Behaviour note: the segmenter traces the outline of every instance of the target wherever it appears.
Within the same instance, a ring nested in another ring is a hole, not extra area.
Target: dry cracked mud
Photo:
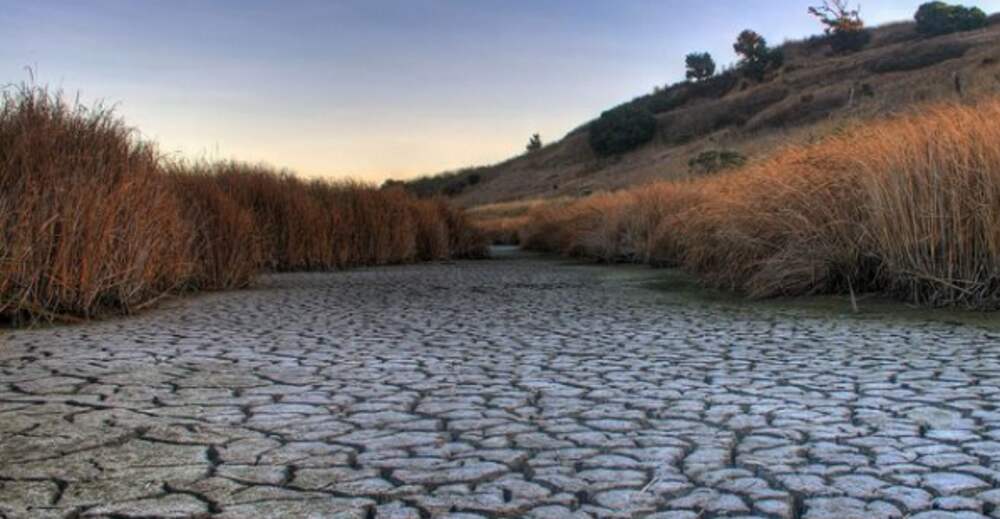
[[[647,287],[540,257],[518,256],[491,261],[367,269],[333,274],[291,274],[268,277],[259,289],[180,300],[138,317],[83,325],[2,332],[0,348],[0,516],[10,518],[79,517],[362,518],[619,517],[684,518],[741,517],[831,519],[1000,517],[1000,343],[989,329],[925,321],[898,322],[821,316],[777,317],[768,309],[735,312],[707,303],[680,304]]]

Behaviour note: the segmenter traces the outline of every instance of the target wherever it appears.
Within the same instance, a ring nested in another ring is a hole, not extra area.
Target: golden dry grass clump
[[[495,245],[520,245],[520,231],[531,219],[526,216],[517,216],[515,217],[502,217],[494,218],[472,219],[472,225],[485,235],[490,242]]]
[[[790,147],[738,171],[695,181],[665,182],[536,209],[522,233],[527,246],[610,261],[624,260],[681,265],[713,284],[760,297],[817,293],[878,292],[924,305],[993,308],[1000,306],[1000,145],[1000,98],[989,98],[970,105],[944,104],[923,108],[908,115],[853,126],[812,145]]]
[[[150,144],[141,142],[130,128],[105,108],[85,109],[41,88],[25,86],[3,92],[0,124],[0,320],[66,319],[87,318],[100,314],[133,312],[168,294],[183,290],[240,288],[249,285],[262,270],[321,270],[485,255],[486,243],[459,211],[440,200],[419,200],[403,191],[350,182],[305,181],[265,166],[231,162],[190,164],[164,161]]]
[[[555,203],[571,200],[570,198],[548,199],[535,198],[510,202],[506,202],[483,205],[469,209],[466,213],[473,227],[483,234],[492,243],[498,245],[518,245],[520,241],[520,231],[530,220],[528,214],[533,210],[543,206],[549,206]]]
[[[213,175],[213,166],[205,164],[186,166],[174,164],[169,166],[170,173],[169,181],[175,195],[181,202],[184,216],[192,227],[192,241],[191,248],[193,264],[187,286],[194,289],[217,290],[242,288],[251,284],[259,272],[263,263],[262,241],[252,211],[238,203],[227,193],[219,179]]]
[[[440,199],[418,199],[398,188],[377,189],[367,184],[350,181],[333,182],[322,180],[304,181],[285,171],[278,171],[265,165],[253,165],[236,162],[220,162],[211,164],[173,165],[173,177],[179,185],[182,198],[198,191],[192,184],[220,194],[232,203],[213,204],[218,217],[225,216],[219,238],[212,243],[215,248],[229,240],[247,245],[239,250],[229,247],[230,262],[241,264],[254,258],[270,271],[330,270],[369,265],[380,265],[475,256],[485,254],[484,240],[476,234],[469,239],[462,236],[468,226],[457,214],[456,210]],[[241,236],[249,228],[250,236]]]
[[[138,142],[127,127],[107,109],[83,109],[41,89],[24,87],[3,92],[0,116],[0,315],[9,317],[70,315],[87,317],[104,310],[128,312],[185,283],[191,272],[190,246],[192,229],[159,166],[157,155],[151,147]]]

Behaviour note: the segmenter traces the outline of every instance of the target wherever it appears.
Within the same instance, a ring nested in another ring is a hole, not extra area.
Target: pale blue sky
[[[377,181],[496,161],[520,152],[531,133],[540,132],[548,142],[609,107],[683,77],[683,56],[690,51],[709,50],[722,65],[733,60],[731,43],[740,29],[753,28],[775,43],[820,32],[820,27],[805,11],[815,0],[462,0],[0,0],[0,25],[6,40],[0,47],[0,69],[5,83],[27,79],[26,66],[35,68],[38,81],[81,95],[88,102],[99,98],[117,104],[119,113],[167,152],[196,157],[238,158],[290,167],[308,176],[353,177]],[[863,2],[862,16],[871,24],[910,18],[921,1],[874,0]],[[1000,0],[966,1],[991,13],[1000,10]]]

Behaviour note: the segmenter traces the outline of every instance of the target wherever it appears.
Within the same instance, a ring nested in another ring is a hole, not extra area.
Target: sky
[[[5,37],[0,49],[0,84],[14,84],[31,79],[93,103],[115,104],[117,113],[170,156],[200,159],[238,159],[290,168],[305,176],[383,181],[496,162],[521,152],[533,132],[549,143],[614,105],[683,78],[685,53],[709,50],[721,66],[735,60],[731,44],[741,29],[754,28],[773,44],[821,32],[821,26],[805,12],[816,0],[23,0],[0,0],[0,28]],[[862,4],[862,16],[869,25],[911,18],[921,0],[868,0]],[[990,13],[1000,11],[1000,0],[965,1]]]

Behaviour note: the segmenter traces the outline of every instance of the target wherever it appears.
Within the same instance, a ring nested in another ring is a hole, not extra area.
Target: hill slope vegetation
[[[779,147],[816,141],[857,121],[892,114],[924,102],[971,99],[1000,89],[1000,19],[994,14],[983,28],[947,33],[935,28],[924,30],[915,22],[891,24],[869,30],[862,49],[852,52],[835,52],[831,36],[818,36],[804,41],[788,42],[774,50],[782,55],[780,65],[764,71],[758,79],[731,69],[702,81],[685,81],[634,99],[613,110],[643,111],[656,119],[649,141],[632,150],[618,145],[625,136],[615,134],[605,147],[594,145],[591,127],[601,121],[587,122],[558,141],[492,166],[478,167],[411,181],[406,187],[420,195],[447,194],[466,207],[541,197],[575,197],[656,180],[688,178],[725,169],[719,158],[729,156],[741,163],[765,157]]]

